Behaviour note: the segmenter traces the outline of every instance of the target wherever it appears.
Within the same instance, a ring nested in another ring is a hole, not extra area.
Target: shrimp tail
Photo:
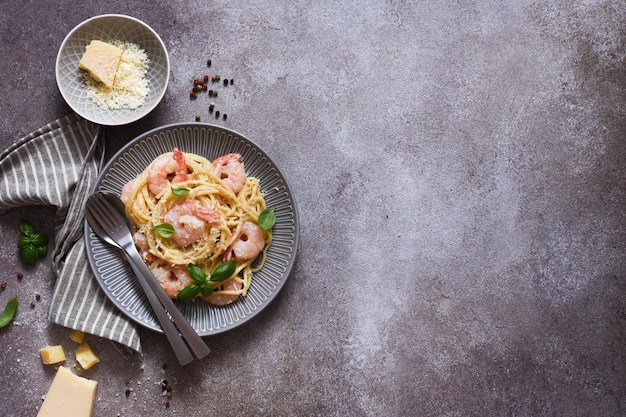
[[[175,147],[173,150],[173,157],[176,162],[177,166],[176,174],[172,181],[174,183],[187,181],[188,177],[188,171],[183,152],[179,149]]]

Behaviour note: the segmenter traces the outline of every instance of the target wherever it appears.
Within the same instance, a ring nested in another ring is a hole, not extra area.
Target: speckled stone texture
[[[227,126],[256,141],[275,161],[289,180],[300,209],[301,243],[294,271],[279,297],[255,319],[226,334],[207,338],[213,354],[194,366],[179,368],[164,337],[147,331],[142,335],[144,355],[121,351],[109,341],[87,336],[103,361],[85,373],[77,368],[67,330],[48,323],[46,315],[54,279],[49,259],[33,269],[22,266],[16,256],[17,221],[25,216],[54,236],[54,208],[34,207],[11,211],[0,217],[2,279],[7,281],[0,304],[17,294],[22,302],[13,325],[0,330],[0,416],[34,416],[54,376],[54,368],[40,364],[38,349],[48,344],[63,344],[68,354],[67,366],[99,383],[94,416],[621,416],[626,414],[626,266],[624,262],[626,235],[626,74],[626,4],[622,1],[507,0],[427,1],[158,1],[60,2],[3,2],[0,30],[0,115],[1,148],[69,111],[54,84],[54,58],[66,33],[85,18],[102,13],[125,13],[146,21],[161,35],[170,51],[171,81],[163,103],[147,118],[128,127],[107,129],[108,156],[139,133],[166,123],[200,120]],[[236,81],[214,101],[228,120],[217,120],[207,114],[208,99],[189,101],[190,80],[205,72],[207,57],[212,59],[212,70]],[[165,378],[172,385],[172,398],[162,397],[160,381]],[[36,292],[42,296],[32,309],[29,304]]]

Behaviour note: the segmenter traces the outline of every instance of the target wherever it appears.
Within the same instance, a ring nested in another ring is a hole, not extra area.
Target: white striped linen
[[[55,246],[52,253],[56,281],[48,318],[56,324],[79,330],[118,342],[137,351],[142,351],[137,327],[113,305],[101,289],[88,263],[83,236],[83,221],[85,201],[90,194],[103,163],[105,142],[102,127],[72,114],[46,125],[18,141],[0,154],[0,213],[16,207],[31,205],[51,205],[56,207],[55,220]]]

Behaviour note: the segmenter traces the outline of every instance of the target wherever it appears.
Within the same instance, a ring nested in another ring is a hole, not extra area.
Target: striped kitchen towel
[[[53,265],[56,278],[49,316],[52,322],[73,329],[79,330],[118,342],[137,351],[142,351],[137,327],[113,305],[101,289],[88,263],[83,236],[83,220],[85,203],[92,190],[104,160],[104,136],[102,128],[72,113],[45,126],[18,141],[0,154],[0,213],[16,207],[32,205],[50,205],[55,207],[55,246],[52,251]]]

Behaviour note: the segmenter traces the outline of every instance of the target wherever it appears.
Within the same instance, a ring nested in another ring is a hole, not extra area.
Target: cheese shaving
[[[117,40],[109,41],[109,43],[123,50],[122,58],[118,68],[113,88],[108,87],[102,83],[95,80],[87,74],[83,74],[88,97],[100,107],[108,110],[125,109],[136,109],[143,105],[149,92],[149,82],[146,76],[149,64],[149,60],[146,53],[139,45],[129,42],[124,42]]]

